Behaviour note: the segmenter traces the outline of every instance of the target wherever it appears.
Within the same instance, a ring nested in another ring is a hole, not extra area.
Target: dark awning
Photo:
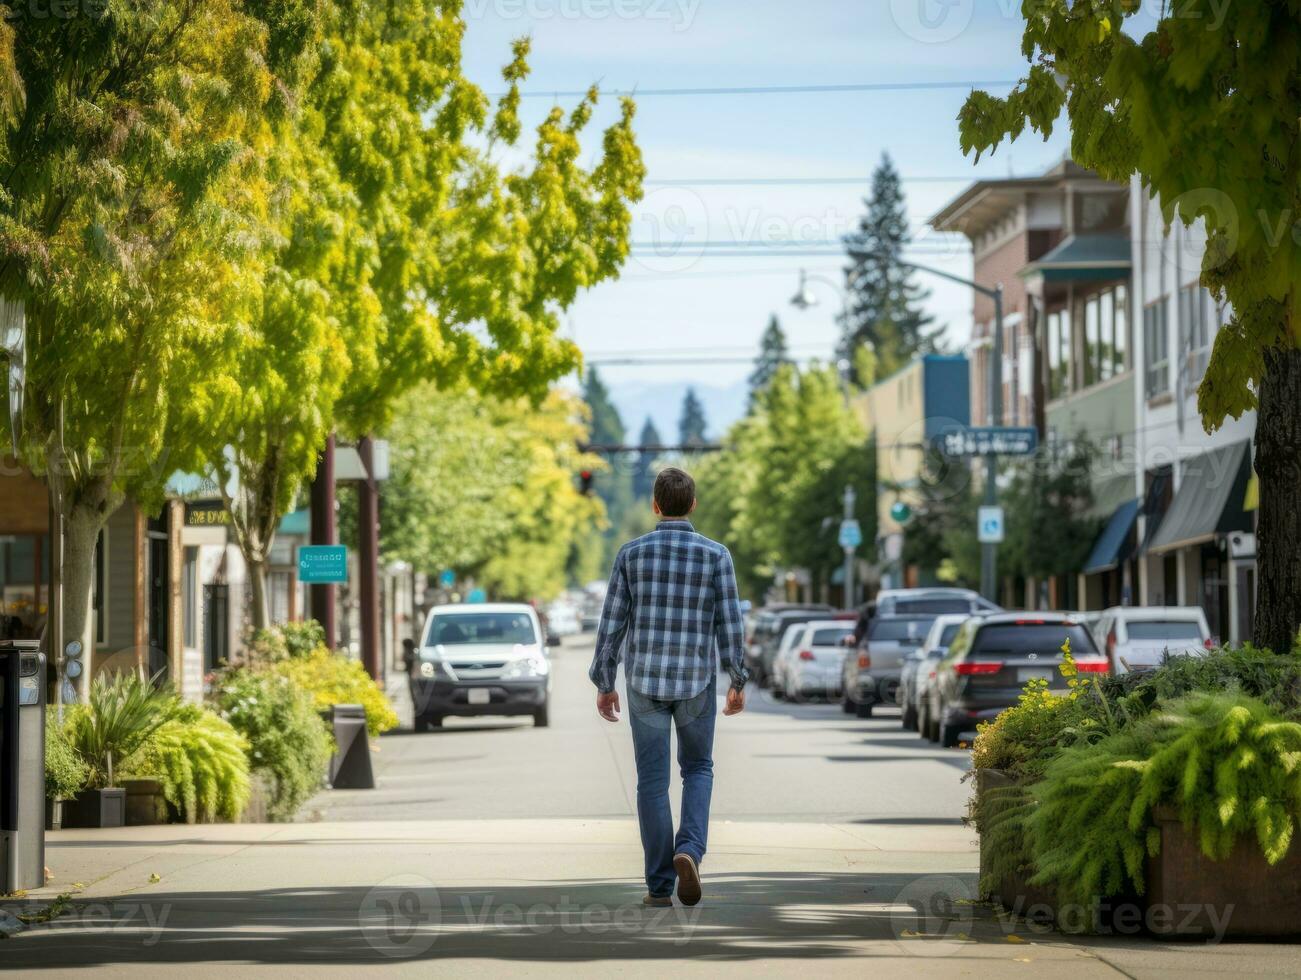
[[[1222,447],[1184,462],[1182,479],[1172,502],[1154,535],[1150,536],[1146,551],[1157,553],[1202,543],[1229,532],[1251,530],[1251,521],[1243,508],[1246,489],[1250,476],[1249,440]]]
[[[1049,252],[1024,267],[1018,274],[1025,278],[1039,273],[1046,282],[1058,282],[1120,278],[1129,276],[1132,266],[1130,235],[1126,233],[1107,233],[1079,234],[1070,236]]]
[[[1141,501],[1136,498],[1121,504],[1113,513],[1098,538],[1083,568],[1083,573],[1087,575],[1111,570],[1129,557],[1126,551],[1133,551],[1132,546],[1126,547],[1136,521]]]

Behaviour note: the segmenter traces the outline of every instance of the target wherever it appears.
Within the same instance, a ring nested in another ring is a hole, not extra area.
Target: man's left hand
[[[617,691],[611,691],[607,693],[598,693],[596,701],[598,712],[602,718],[610,722],[618,722],[619,718],[618,713],[620,709],[619,697]]]
[[[726,698],[726,705],[723,712],[724,716],[729,716],[738,714],[744,710],[745,704],[745,695],[743,689],[733,688],[729,688]]]

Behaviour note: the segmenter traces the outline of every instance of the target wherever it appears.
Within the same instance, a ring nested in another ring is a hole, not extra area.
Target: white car
[[[1218,644],[1212,635],[1204,611],[1199,607],[1188,607],[1114,607],[1103,612],[1093,630],[1098,644],[1110,661],[1112,672],[1118,674],[1150,669],[1159,665],[1167,654],[1203,654]]]
[[[547,608],[547,624],[551,632],[558,637],[574,635],[582,631],[581,619],[578,607],[570,603],[564,602],[556,602]]]
[[[841,682],[841,663],[846,653],[845,640],[853,634],[853,622],[845,620],[820,620],[791,626],[775,662],[774,690],[779,694],[791,698],[810,696],[839,697]]]
[[[448,604],[434,607],[428,614],[420,643],[409,662],[408,675],[417,732],[441,725],[445,717],[531,715],[536,727],[548,727],[551,673],[545,637],[535,610],[527,604]]]

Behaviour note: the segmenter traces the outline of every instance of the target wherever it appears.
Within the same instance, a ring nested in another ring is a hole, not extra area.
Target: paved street
[[[899,730],[896,716],[861,722],[830,706],[752,702],[744,716],[719,719],[715,820],[705,872],[706,901],[696,909],[644,910],[633,799],[633,771],[628,729],[598,720],[585,674],[591,640],[574,640],[557,654],[552,729],[533,730],[530,724],[451,722],[446,732],[385,737],[376,756],[381,787],[373,792],[324,792],[299,824],[144,828],[54,833],[47,855],[56,879],[34,901],[73,891],[72,905],[60,918],[0,942],[0,965],[55,976],[94,964],[109,976],[197,976],[270,972],[278,976],[404,972],[461,976],[762,972],[766,975],[995,976],[1055,972],[1071,977],[1295,974],[1292,947],[1161,945],[1137,938],[1081,944],[1016,923],[971,903],[977,861],[971,832],[963,826],[965,752],[940,752]]]

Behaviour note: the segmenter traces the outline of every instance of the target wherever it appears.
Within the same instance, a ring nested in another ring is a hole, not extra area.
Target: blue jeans
[[[707,688],[694,698],[683,700],[657,700],[644,696],[629,686],[627,692],[637,771],[637,808],[645,861],[645,878],[650,895],[671,896],[676,881],[672,858],[677,853],[689,853],[699,865],[705,855],[713,777],[712,749],[716,716],[716,682],[712,678]],[[681,821],[675,837],[669,797],[670,729],[676,727],[678,739],[678,761],[683,782]]]

